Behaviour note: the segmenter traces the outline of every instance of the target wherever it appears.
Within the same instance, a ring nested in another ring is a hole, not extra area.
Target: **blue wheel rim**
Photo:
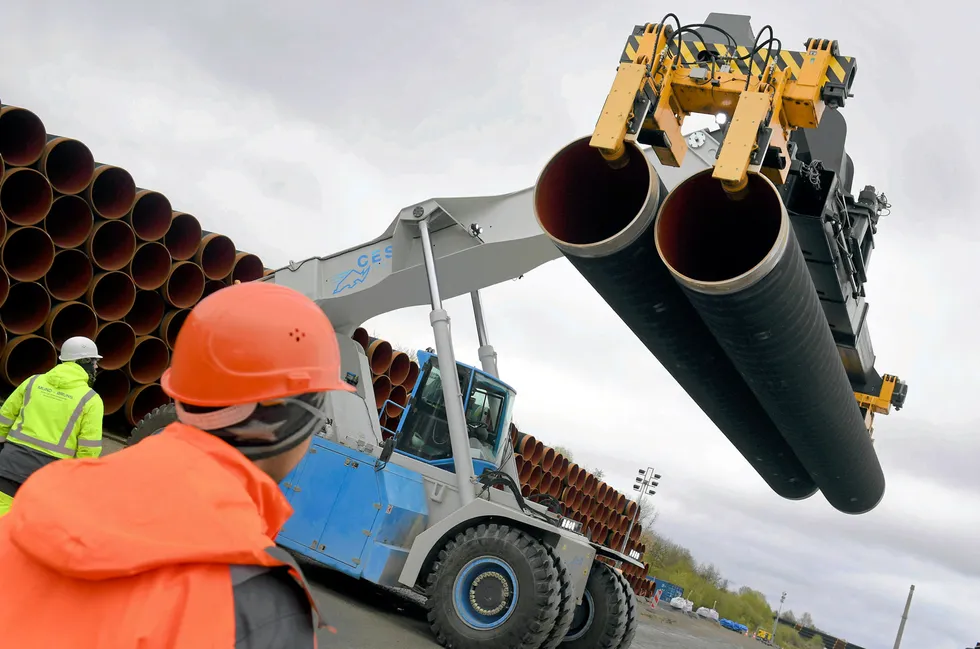
[[[490,630],[500,627],[510,618],[514,611],[519,597],[519,587],[517,577],[511,566],[498,557],[482,556],[468,562],[458,573],[453,586],[453,602],[455,611],[462,622],[475,630]],[[496,595],[489,601],[480,594],[489,589]]]
[[[590,628],[594,619],[595,611],[594,601],[590,592],[586,589],[582,602],[576,609],[573,615],[573,620],[568,633],[566,635],[564,641],[567,642],[577,640],[583,636]]]

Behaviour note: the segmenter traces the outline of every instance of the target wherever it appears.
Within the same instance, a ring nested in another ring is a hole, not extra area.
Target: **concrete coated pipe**
[[[125,403],[130,390],[130,380],[122,370],[108,370],[99,372],[92,387],[103,401],[105,415],[113,414],[119,411]]]
[[[229,276],[233,269],[236,257],[236,250],[233,241],[225,235],[214,233],[209,233],[201,240],[193,259],[202,269],[208,279],[220,280]]]
[[[117,271],[126,268],[130,263],[136,250],[136,237],[131,227],[124,221],[116,220],[114,221],[101,221],[95,224],[86,244],[86,249],[92,263],[98,268],[105,271]]]
[[[9,293],[10,285],[10,280],[5,271],[0,268],[0,307],[2,307],[6,300]]]
[[[176,311],[170,311],[163,316],[159,329],[160,337],[172,351],[173,350],[179,332],[190,312],[189,308]]]
[[[169,199],[160,192],[144,189],[139,189],[135,196],[133,205],[127,216],[127,220],[139,240],[147,242],[155,242],[165,237],[171,226],[173,210]]]
[[[264,267],[262,260],[255,254],[244,252],[237,252],[235,255],[232,270],[228,278],[228,283],[233,283],[236,281],[245,282],[254,281],[263,277]]]
[[[11,386],[16,387],[32,375],[44,373],[53,368],[57,363],[57,352],[53,344],[48,340],[42,337],[34,335],[26,335],[12,338],[7,342],[0,357],[0,372]]]
[[[129,172],[123,168],[105,164],[97,164],[90,183],[85,193],[86,200],[97,215],[110,220],[120,219],[128,214],[132,208],[136,197],[136,187],[135,182]]]
[[[55,199],[43,222],[43,227],[57,247],[65,249],[75,248],[85,243],[90,236],[94,227],[94,217],[90,207],[83,198],[73,195],[65,195]]]
[[[34,225],[44,220],[52,205],[54,197],[50,182],[40,173],[30,168],[14,168],[6,170],[0,180],[0,211],[14,225]]]
[[[135,302],[136,290],[131,278],[123,272],[113,271],[96,274],[87,290],[86,297],[87,301],[101,320],[109,321],[123,319],[132,308]]]
[[[217,280],[206,280],[204,290],[201,299],[203,299],[227,286],[223,281]]]
[[[135,349],[136,337],[131,327],[123,321],[110,321],[99,326],[95,341],[102,358],[99,362],[99,366],[107,370],[119,369],[125,366],[130,360]]]
[[[98,320],[93,310],[86,304],[75,301],[58,303],[51,311],[47,318],[45,325],[45,335],[55,346],[59,350],[66,339],[76,336],[83,336],[90,339],[95,339],[98,329]]]
[[[372,373],[376,375],[381,375],[386,372],[391,363],[393,354],[391,344],[384,340],[372,338],[367,351],[367,355]]]
[[[26,167],[35,163],[40,157],[44,149],[47,137],[46,128],[41,119],[34,113],[26,109],[14,106],[5,105],[0,107],[0,154],[7,166],[15,166]]]
[[[373,380],[373,388],[375,396],[376,405],[376,409],[380,411],[384,406],[392,390],[391,380],[385,375],[378,375]]]
[[[86,254],[79,249],[66,249],[59,251],[55,254],[50,268],[44,276],[44,284],[48,291],[55,300],[64,301],[74,301],[85,295],[89,285],[94,277],[94,272],[91,264]]]
[[[200,266],[188,261],[178,261],[171,267],[169,275],[163,286],[163,294],[167,302],[174,307],[180,309],[190,308],[196,304],[202,297],[205,285],[205,276]]]
[[[875,508],[884,495],[884,476],[791,223],[777,188],[763,175],[751,173],[742,200],[731,200],[709,170],[693,175],[678,185],[662,204],[655,231],[657,251],[705,323],[812,479],[833,506],[844,513],[861,514]]]
[[[179,212],[173,212],[170,227],[164,238],[164,242],[174,261],[186,261],[191,259],[196,253],[202,238],[202,228],[197,218],[190,214]]]
[[[385,414],[391,417],[396,417],[400,418],[405,406],[407,405],[409,396],[406,390],[402,385],[393,385],[387,400],[392,403],[387,403],[385,407]]]
[[[360,345],[366,354],[370,341],[370,336],[366,329],[359,327],[355,329],[352,335],[352,339]]]
[[[169,365],[170,357],[168,346],[162,339],[152,336],[141,336],[135,339],[135,345],[130,359],[125,368],[125,372],[134,382],[143,384],[157,381]]]
[[[31,282],[39,280],[47,273],[53,264],[55,253],[54,245],[47,233],[40,228],[29,226],[8,229],[0,253],[0,259],[7,274],[11,279],[24,282]]]
[[[34,282],[19,282],[10,286],[7,297],[0,309],[0,320],[9,334],[17,335],[30,334],[38,330],[44,325],[51,308],[50,296],[41,284]]]
[[[132,327],[137,336],[147,335],[158,329],[164,316],[166,306],[163,298],[159,292],[147,290],[139,290],[136,294],[133,306],[125,317],[125,321]]]
[[[410,370],[411,359],[405,352],[399,351],[393,351],[391,362],[387,371],[388,376],[391,380],[393,385],[399,386],[403,384],[407,378]]]
[[[152,241],[140,244],[137,248],[129,265],[129,273],[136,287],[145,290],[154,290],[160,288],[167,280],[170,274],[171,264],[171,256],[164,244]]]
[[[533,197],[536,216],[543,231],[745,458],[776,493],[787,499],[804,499],[816,493],[815,483],[682,291],[657,253],[653,232],[656,213],[667,191],[645,153],[634,143],[625,143],[629,164],[614,171],[584,137],[563,148],[547,164],[538,179]]]
[[[161,386],[155,383],[144,385],[139,385],[131,392],[125,403],[124,413],[128,422],[134,426],[148,414],[157,408],[170,403],[170,399],[164,392]]]
[[[420,369],[418,363],[415,361],[411,361],[408,375],[403,383],[410,392],[413,390],[418,380]]]
[[[38,170],[46,176],[54,190],[63,195],[73,195],[83,191],[91,182],[95,169],[95,162],[92,152],[84,143],[71,138],[50,135],[38,162]]]

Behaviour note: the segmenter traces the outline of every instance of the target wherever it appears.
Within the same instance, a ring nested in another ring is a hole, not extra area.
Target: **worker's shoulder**
[[[286,567],[272,568],[254,566],[230,565],[236,624],[236,646],[240,649],[313,648],[315,635],[313,623],[313,612],[305,591],[291,575]]]

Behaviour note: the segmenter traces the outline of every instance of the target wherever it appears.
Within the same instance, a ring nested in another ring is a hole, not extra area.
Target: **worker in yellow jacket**
[[[20,486],[36,470],[58,459],[73,458],[94,458],[100,456],[102,444],[103,401],[91,387],[98,370],[98,361],[101,357],[94,342],[86,337],[72,337],[63,343],[60,356],[61,363],[46,373],[29,377],[7,399],[0,409],[0,518],[7,513]]]

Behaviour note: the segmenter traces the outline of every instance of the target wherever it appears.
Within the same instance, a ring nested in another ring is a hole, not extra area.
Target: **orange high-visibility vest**
[[[296,564],[273,541],[292,510],[274,481],[232,447],[217,438],[181,424],[172,424],[160,434],[105,458],[56,462],[35,472],[21,487],[10,513],[0,520],[0,646],[23,649],[69,646],[75,649],[228,649],[235,645],[235,614],[229,565],[286,566],[306,591],[315,613],[315,603]]]

